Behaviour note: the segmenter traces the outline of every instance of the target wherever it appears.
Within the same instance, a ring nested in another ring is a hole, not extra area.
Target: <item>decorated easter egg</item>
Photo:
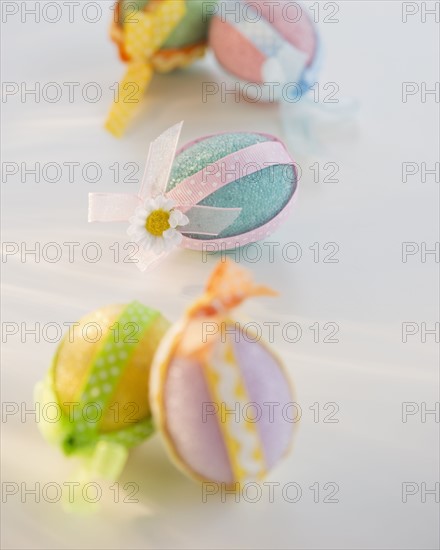
[[[70,326],[57,350],[47,378],[39,387],[36,398],[39,403],[57,403],[61,412],[56,422],[41,423],[42,431],[50,441],[58,444],[66,454],[80,453],[85,450],[92,452],[101,441],[119,447],[128,448],[139,443],[153,432],[148,398],[150,366],[158,344],[170,325],[160,313],[137,302],[126,305],[111,305],[96,310]]]
[[[183,122],[167,129],[150,144],[143,180],[137,194],[89,193],[89,222],[129,221],[127,233],[137,246],[134,254],[137,267],[142,270],[150,269],[162,261],[177,247],[213,252],[233,249],[265,238],[272,233],[287,216],[297,187],[297,174],[294,162],[283,143],[273,136],[267,134],[243,132],[217,134],[196,139],[177,151],[177,146]]]
[[[267,345],[245,333],[243,328],[229,318],[229,311],[248,296],[269,293],[267,288],[254,286],[245,272],[229,262],[219,264],[212,276],[204,295],[190,308],[182,321],[171,328],[159,347],[152,368],[150,387],[150,400],[156,425],[164,440],[171,457],[179,468],[196,480],[223,483],[230,485],[263,478],[288,450],[292,437],[293,425],[286,411],[293,402],[292,390],[280,360]]]
[[[285,98],[289,94],[295,96],[308,90],[315,81],[319,66],[319,45],[316,29],[306,9],[298,3],[281,0],[273,4],[264,0],[242,0],[232,3],[222,0],[217,5],[217,9],[210,26],[209,41],[217,59],[225,70],[245,83],[260,84],[258,94],[250,88],[246,92],[264,100],[273,100],[272,96]],[[272,89],[261,85],[267,82],[273,83]]]
[[[209,19],[209,14],[205,13],[205,4],[203,0],[119,0],[115,7],[115,16],[111,29],[111,38],[118,46],[121,59],[127,63],[126,73],[116,90],[114,101],[109,113],[105,126],[115,137],[123,135],[155,72],[167,73],[177,68],[185,67],[204,55],[206,48]]]
[[[121,55],[125,61],[130,57],[130,53],[124,45],[124,29],[135,27],[141,28],[143,15],[158,27],[162,38],[158,40],[151,36],[152,51],[154,58],[155,70],[166,72],[175,68],[184,66],[204,53],[207,40],[209,21],[209,16],[204,8],[204,0],[173,0],[169,1],[170,10],[176,17],[169,17],[165,10],[162,18],[160,2],[156,0],[119,0],[115,8],[116,12],[115,22],[112,28],[112,37],[120,47]],[[150,31],[149,26],[145,25],[144,33],[146,37]]]
[[[200,249],[208,242],[213,244],[213,249],[230,249],[263,239],[272,233],[286,217],[292,204],[297,185],[297,174],[294,162],[283,143],[274,136],[259,133],[238,132],[213,135],[191,142],[178,151],[173,164],[167,188],[167,196],[178,203],[198,205],[196,209],[185,211],[191,223],[182,229],[184,236],[182,245],[187,248]],[[239,214],[233,222],[217,232],[215,228],[229,209],[240,209]]]

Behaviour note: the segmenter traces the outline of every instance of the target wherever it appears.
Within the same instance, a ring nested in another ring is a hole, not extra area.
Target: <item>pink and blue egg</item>
[[[262,85],[266,82],[276,82],[285,87],[284,96],[295,93],[293,87],[287,88],[288,84],[296,83],[304,94],[316,81],[320,63],[320,45],[316,27],[305,7],[297,3],[281,0],[273,4],[264,0],[240,0],[233,3],[220,1],[212,18],[209,33],[209,44],[221,66],[230,74],[240,79],[243,84],[248,83]]]

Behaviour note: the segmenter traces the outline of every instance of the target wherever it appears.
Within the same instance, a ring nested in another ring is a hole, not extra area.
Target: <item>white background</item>
[[[402,482],[426,483],[429,490],[438,480],[438,426],[433,415],[415,414],[402,423],[402,402],[412,402],[432,408],[438,400],[437,346],[431,334],[422,343],[420,332],[402,344],[402,322],[426,323],[429,329],[438,320],[437,265],[434,255],[415,254],[402,263],[402,242],[412,242],[432,248],[438,239],[438,181],[430,174],[423,183],[419,173],[402,183],[402,162],[435,164],[438,147],[438,97],[415,94],[402,103],[402,81],[432,88],[438,79],[438,27],[432,14],[423,23],[420,12],[402,23],[402,2],[339,2],[338,23],[324,23],[322,11],[318,26],[326,49],[322,82],[338,82],[342,96],[358,98],[360,106],[357,131],[346,139],[330,140],[322,155],[304,159],[291,152],[304,170],[291,219],[268,241],[301,245],[302,258],[289,264],[278,251],[272,264],[264,246],[261,259],[253,264],[242,255],[236,259],[253,271],[256,279],[279,290],[282,297],[250,302],[242,309],[247,318],[260,322],[299,323],[304,331],[296,345],[286,341],[278,329],[274,345],[294,381],[303,416],[293,451],[267,478],[280,484],[271,503],[266,489],[257,503],[212,496],[203,504],[201,488],[174,469],[156,437],[134,450],[120,483],[138,482],[138,503],[114,503],[110,490],[104,494],[100,512],[88,518],[65,514],[60,505],[17,494],[2,504],[2,544],[4,548],[174,548],[429,549],[438,547],[438,507],[432,494],[423,503],[420,492],[402,503]],[[150,274],[141,274],[134,265],[114,261],[109,246],[126,242],[125,225],[87,225],[87,192],[92,191],[136,191],[138,185],[114,183],[112,163],[144,162],[149,141],[180,119],[185,119],[182,142],[216,131],[248,130],[281,134],[277,107],[213,98],[202,104],[201,83],[225,78],[210,56],[187,71],[155,78],[134,125],[123,140],[115,140],[101,128],[113,93],[108,89],[125,71],[108,36],[111,2],[101,2],[103,15],[95,25],[86,22],[79,11],[73,24],[68,22],[67,7],[59,23],[20,21],[21,12],[2,24],[3,81],[21,84],[77,82],[99,82],[104,94],[98,103],[85,102],[79,92],[70,104],[66,92],[56,104],[13,95],[3,102],[3,162],[27,163],[99,162],[104,172],[96,185],[85,182],[79,173],[71,184],[65,171],[59,183],[35,182],[31,175],[21,184],[20,174],[2,181],[2,240],[34,248],[35,243],[62,242],[100,243],[103,258],[95,264],[85,261],[79,252],[70,264],[66,250],[58,263],[21,261],[20,254],[3,258],[2,321],[28,324],[73,321],[101,305],[137,299],[158,309],[175,321],[202,286],[217,259],[181,250]],[[32,414],[23,421],[16,415],[2,419],[2,481],[32,485],[67,480],[73,466],[42,440]],[[33,385],[44,376],[57,344],[17,334],[8,338],[2,353],[2,401],[24,403],[31,408]],[[310,325],[337,322],[339,343],[314,343]],[[337,402],[339,423],[314,422],[311,405]],[[337,503],[314,502],[311,484],[338,483]],[[338,244],[337,263],[315,262],[310,245]],[[302,498],[295,504],[282,499],[281,487],[292,481],[302,486]],[[325,162],[338,163],[337,183],[323,183]],[[310,165],[320,162],[322,180],[315,183]]]

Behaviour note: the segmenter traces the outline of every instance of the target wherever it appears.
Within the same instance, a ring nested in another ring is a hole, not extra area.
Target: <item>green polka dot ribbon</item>
[[[111,401],[112,397],[130,359],[140,340],[146,331],[160,314],[160,313],[137,302],[132,302],[123,311],[117,321],[118,331],[111,330],[105,339],[94,357],[88,378],[79,399],[79,404],[75,407],[69,419],[66,414],[62,420],[63,428],[62,448],[66,454],[71,454],[80,449],[95,444],[99,441],[105,441],[118,444],[128,448],[138,444],[149,436],[154,430],[151,418],[147,418],[112,432],[104,433],[99,432],[100,422]]]

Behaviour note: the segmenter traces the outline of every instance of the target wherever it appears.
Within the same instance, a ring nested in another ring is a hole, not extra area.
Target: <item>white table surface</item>
[[[432,248],[438,237],[438,181],[430,174],[424,183],[418,174],[402,182],[402,162],[426,163],[430,169],[438,158],[438,103],[431,94],[423,103],[420,93],[401,101],[402,81],[432,88],[438,79],[438,28],[432,15],[422,22],[420,12],[402,23],[402,2],[339,2],[339,24],[318,23],[327,52],[321,82],[338,82],[343,96],[357,98],[361,106],[357,133],[333,143],[318,157],[296,157],[303,170],[296,205],[289,220],[269,241],[300,244],[303,254],[300,262],[288,263],[278,254],[271,264],[266,252],[255,264],[240,256],[239,262],[253,270],[256,279],[270,284],[282,293],[280,298],[251,301],[241,309],[245,316],[258,322],[300,323],[304,333],[296,344],[286,342],[278,329],[274,344],[294,381],[303,416],[293,452],[269,475],[268,481],[280,483],[272,503],[265,491],[257,503],[215,496],[202,503],[201,488],[172,467],[157,436],[133,451],[120,483],[138,482],[138,503],[115,503],[107,490],[97,514],[87,517],[66,514],[59,505],[20,494],[6,498],[2,505],[2,548],[150,548],[430,549],[438,547],[438,506],[432,493],[421,499],[422,483],[430,490],[438,482],[438,426],[433,415],[414,414],[402,423],[402,402],[433,408],[438,398],[438,347],[432,334],[423,343],[419,332],[402,344],[402,322],[432,325],[438,320],[438,266],[433,255],[415,254],[402,263],[402,242],[412,242]],[[87,312],[106,304],[138,299],[160,309],[174,321],[200,289],[217,259],[210,257],[205,263],[197,252],[180,251],[150,274],[140,273],[134,265],[114,262],[109,248],[113,242],[126,243],[125,230],[120,224],[92,225],[87,224],[87,192],[92,191],[136,191],[136,184],[114,184],[111,164],[133,162],[143,165],[149,141],[175,122],[185,118],[182,143],[207,133],[236,130],[281,132],[276,106],[214,99],[201,103],[201,83],[225,78],[210,55],[189,70],[155,79],[134,125],[123,140],[115,140],[101,128],[111,97],[110,87],[124,71],[106,34],[111,17],[110,2],[102,1],[102,18],[93,25],[79,16],[69,24],[65,8],[59,23],[20,21],[20,13],[2,24],[2,81],[28,84],[54,82],[99,83],[104,92],[101,101],[87,104],[78,94],[70,104],[66,94],[56,104],[9,97],[3,105],[3,162],[26,163],[99,162],[103,171],[101,180],[91,185],[78,176],[71,184],[65,171],[59,183],[20,181],[20,175],[2,181],[2,240],[29,247],[50,242],[100,243],[103,259],[94,265],[77,255],[71,264],[66,251],[58,263],[21,261],[19,255],[3,258],[2,322],[27,324],[74,321]],[[2,418],[2,482],[32,485],[64,481],[72,466],[43,440],[31,415],[23,423],[18,415]],[[22,343],[20,334],[7,338],[2,351],[2,400],[31,406],[33,386],[45,374],[57,344],[29,337]],[[331,242],[339,244],[338,263],[315,263],[309,246]],[[339,343],[315,343],[309,326],[337,322]],[[311,164],[338,163],[338,183],[314,183]],[[337,423],[315,422],[310,405],[338,404]],[[282,499],[281,486],[296,481],[303,495],[295,504]],[[338,484],[337,503],[322,503],[327,481]],[[402,483],[415,482],[419,491],[402,503]],[[320,502],[315,504],[310,486],[317,482],[321,488]]]

